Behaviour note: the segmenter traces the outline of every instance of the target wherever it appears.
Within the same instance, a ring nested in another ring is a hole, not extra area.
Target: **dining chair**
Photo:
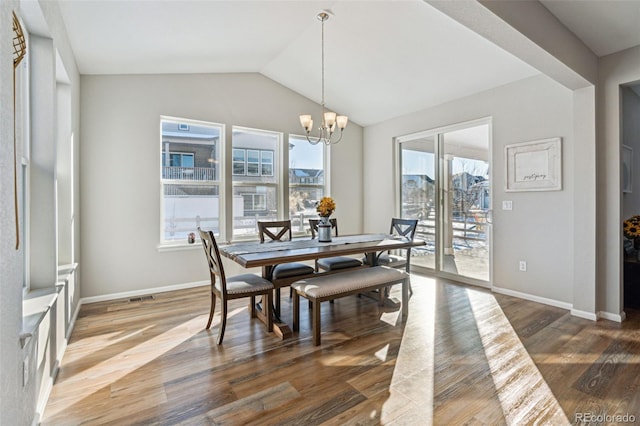
[[[402,250],[406,251],[402,254],[396,254],[389,252],[382,252],[376,256],[376,261],[377,265],[382,265],[395,268],[400,268],[404,267],[407,272],[410,272],[410,262],[411,248]],[[418,219],[410,219],[392,218],[389,235],[394,236],[405,237],[410,240],[413,240],[417,229]],[[369,258],[362,259],[366,263],[370,263]]]
[[[333,271],[343,269],[358,267],[362,266],[362,262],[360,260],[347,256],[337,256],[328,258],[316,259],[315,264],[315,271],[318,272],[320,268],[325,271]],[[318,227],[320,223],[320,219],[309,219],[311,234],[311,238],[315,239],[318,231]],[[334,235],[338,238],[338,232],[337,219],[331,218],[329,222],[332,228]]]
[[[287,263],[283,263],[273,266],[269,274],[275,289],[275,310],[276,316],[280,316],[280,288],[287,286],[301,278],[315,273],[314,267],[301,262],[291,262]],[[257,221],[260,242],[264,244],[267,237],[272,242],[283,241],[290,241],[292,238],[292,228],[290,219],[281,221]]]
[[[273,321],[271,313],[273,284],[269,281],[254,274],[244,274],[226,277],[218,247],[212,231],[206,231],[199,228],[198,229],[209,268],[211,283],[211,307],[206,329],[210,328],[214,314],[216,302],[216,298],[220,298],[221,304],[221,318],[217,344],[222,345],[226,325],[229,300],[250,297],[250,314],[252,318],[256,317],[255,296],[266,296],[266,302],[263,308],[267,321],[267,331],[273,331]]]
[[[411,248],[401,250],[405,252],[400,254],[389,251],[379,253],[376,257],[376,264],[396,268],[404,268],[408,274],[410,271]],[[412,219],[392,218],[390,230],[389,234],[392,236],[405,237],[410,240],[413,240],[417,229],[418,219]],[[366,256],[363,260],[364,263],[369,264],[370,262],[370,258]],[[409,284],[409,290],[411,296],[413,292],[410,282]],[[388,289],[386,291],[388,294]]]

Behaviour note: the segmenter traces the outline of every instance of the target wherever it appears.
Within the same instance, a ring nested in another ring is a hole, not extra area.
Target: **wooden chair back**
[[[320,219],[309,219],[310,228],[311,234],[311,239],[315,239],[318,231],[318,227],[320,223]],[[332,217],[329,221],[329,222],[336,237],[338,236],[338,234],[337,219],[333,218]]]
[[[288,241],[292,239],[291,220],[284,220],[282,221],[258,221],[257,224],[258,224],[259,238],[261,243],[265,243],[265,236],[274,241]]]
[[[226,284],[226,279],[220,254],[213,232],[209,230],[207,231],[198,229],[209,268],[212,289],[219,290],[217,291],[221,298],[226,298],[227,291]],[[216,276],[219,280],[219,285],[216,287]]]

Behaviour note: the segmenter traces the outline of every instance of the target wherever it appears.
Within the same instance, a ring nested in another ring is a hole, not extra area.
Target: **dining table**
[[[253,241],[243,242],[236,242],[219,246],[220,254],[246,268],[262,267],[262,278],[270,280],[275,266],[283,263],[309,261],[328,257],[363,254],[367,260],[366,264],[370,266],[376,266],[379,254],[391,250],[407,249],[426,245],[426,241],[419,239],[408,239],[407,237],[387,234],[357,234],[336,237],[332,237],[331,241],[321,241],[317,239],[303,238],[297,238],[287,241],[270,241],[262,243]],[[274,321],[274,332],[283,339],[291,337],[293,332],[287,323],[276,317]],[[265,317],[261,310],[257,313],[259,319],[266,323]]]

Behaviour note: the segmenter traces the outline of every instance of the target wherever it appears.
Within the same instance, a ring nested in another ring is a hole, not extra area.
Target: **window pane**
[[[265,163],[272,164],[273,162],[273,152],[269,151],[262,151],[261,154],[262,162]]]
[[[278,144],[280,140],[280,134],[273,132],[254,130],[247,130],[234,128],[232,133],[233,137],[232,145],[235,151],[237,150],[242,151],[246,150],[247,156],[247,164],[253,164],[260,165],[261,157],[263,162],[266,154],[271,168],[266,170],[270,172],[265,175],[262,171],[261,167],[256,168],[252,167],[247,169],[247,176],[241,176],[238,172],[233,178],[234,182],[268,183],[273,184],[277,183],[276,172],[278,167],[275,154],[278,148]]]
[[[196,228],[200,226],[205,229],[211,229],[218,235],[220,229],[219,216],[219,206],[220,150],[222,126],[186,120],[182,122],[175,120],[161,119],[161,177],[163,192],[161,215],[162,229],[160,237],[161,242],[187,242],[189,233],[196,232]]]
[[[308,219],[318,217],[315,208],[317,203],[325,194],[325,180],[324,159],[325,149],[322,144],[312,145],[304,138],[289,137],[289,214],[292,221],[294,232],[306,232],[308,228]]]
[[[245,163],[244,162],[245,160],[245,150],[241,149],[233,149],[233,161],[236,162],[236,161]]]
[[[235,186],[233,193],[234,229],[234,236],[242,236],[257,235],[257,220],[277,220],[277,192],[275,186],[257,186]]]
[[[260,159],[260,151],[256,150],[247,150],[247,162],[254,163],[259,163]]]
[[[248,163],[247,166],[247,175],[250,176],[255,176],[259,175],[259,164],[255,163],[257,164]]]
[[[273,176],[273,169],[272,165],[268,164],[264,164],[263,163],[261,172],[263,176]]]
[[[163,184],[163,191],[163,241],[187,241],[188,234],[196,231],[198,226],[207,229],[213,230],[215,234],[219,235],[219,185],[168,184]]]
[[[162,179],[173,179],[207,181],[217,181],[219,177],[219,151],[221,127],[195,124],[189,124],[189,131],[178,130],[179,124],[186,124],[167,120],[161,120],[162,134],[161,150],[162,158]]]
[[[278,176],[277,154],[281,141],[281,133],[251,129],[234,128],[232,132],[233,137],[232,144],[233,149],[246,152],[246,173],[243,177],[239,173],[233,175],[233,199],[232,203],[234,226],[234,237],[243,236],[248,237],[257,236],[257,220],[274,220],[285,215],[278,211],[278,191],[280,190]],[[266,158],[268,162],[265,167],[264,159]]]
[[[243,162],[234,162],[233,165],[233,175],[245,175],[245,163]]]

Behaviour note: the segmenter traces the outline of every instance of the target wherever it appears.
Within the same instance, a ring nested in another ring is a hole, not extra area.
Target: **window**
[[[247,176],[260,176],[260,150],[247,150]]]
[[[246,151],[243,149],[233,149],[233,175],[243,176],[246,175]]]
[[[271,150],[245,149],[235,148],[233,150],[233,175],[238,176],[274,176],[274,152]]]
[[[187,153],[179,153],[171,152],[169,155],[170,162],[169,166],[174,167],[187,167],[194,168],[194,153],[185,154]],[[164,160],[163,162],[163,166],[166,165]]]
[[[273,152],[267,151],[261,151],[261,176],[273,176]]]
[[[280,185],[279,187],[277,155],[282,138],[281,133],[259,130],[234,127],[232,132],[233,164],[233,237],[252,237],[257,235],[257,220],[276,220],[284,215],[279,212]]]
[[[289,213],[294,231],[299,232],[305,232],[308,228],[308,219],[317,217],[316,204],[327,192],[325,185],[325,153],[326,147],[322,144],[312,145],[303,137],[289,136]]]
[[[162,117],[161,122],[161,171],[160,175],[162,188],[161,231],[161,243],[187,242],[189,233],[196,232],[197,227],[213,230],[217,236],[220,232],[220,177],[222,136],[224,132],[223,125],[217,124]]]

